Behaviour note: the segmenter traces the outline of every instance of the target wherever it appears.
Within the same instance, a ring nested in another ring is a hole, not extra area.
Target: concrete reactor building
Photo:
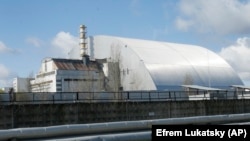
[[[181,90],[186,86],[194,86],[219,89],[227,89],[231,86],[236,85],[243,85],[242,81],[230,65],[223,59],[215,53],[205,48],[194,45],[181,44],[165,42],[154,41],[108,36],[102,36],[104,35],[86,37],[86,27],[82,24],[80,27],[80,47],[73,47],[69,54],[69,59],[47,58],[43,61],[39,74],[37,74],[35,79],[32,79],[28,91],[39,92],[39,91],[56,92],[96,91],[133,91],[144,90],[149,91],[154,90],[158,91]]]

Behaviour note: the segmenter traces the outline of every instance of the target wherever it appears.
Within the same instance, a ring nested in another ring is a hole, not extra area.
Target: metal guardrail
[[[31,92],[15,93],[11,94],[5,93],[0,94],[0,104],[8,104],[13,102],[18,103],[31,103],[35,104],[46,103],[66,103],[87,102],[121,102],[136,101],[140,102],[161,101],[169,101],[192,100],[206,100],[229,99],[250,99],[250,91],[215,91],[211,92],[203,91],[150,91],[124,91],[122,92],[35,92],[37,93]]]

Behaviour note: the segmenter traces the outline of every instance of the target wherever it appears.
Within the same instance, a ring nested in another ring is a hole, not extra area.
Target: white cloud
[[[7,47],[4,43],[0,41],[0,53],[15,53],[16,51],[12,49]]]
[[[4,43],[0,41],[0,53],[2,53],[6,51],[7,50],[8,50]]]
[[[10,77],[10,71],[11,70],[7,69],[7,67],[1,64],[0,65],[0,88],[3,87],[7,86],[11,86],[12,80]]]
[[[224,48],[223,47],[219,54],[221,56],[232,66],[242,79],[244,82],[250,81],[250,64],[249,66],[250,58],[250,38],[245,37],[243,38],[238,38],[236,42],[234,44]]]
[[[67,58],[69,53],[70,52],[72,48],[77,47],[79,42],[79,38],[74,36],[69,33],[61,31],[61,33],[60,31],[52,41],[52,46],[53,44],[54,51],[53,51],[55,56],[58,57],[62,57]]]
[[[43,43],[42,40],[39,39],[35,37],[30,37],[26,39],[26,42],[36,47],[40,47]]]
[[[179,17],[176,19],[176,25],[178,29],[184,31],[188,31],[189,27],[193,25],[193,22],[191,21],[185,20]]]
[[[3,78],[7,78],[9,75],[9,71],[4,65],[0,64],[0,78],[2,79]]]
[[[221,34],[228,34],[235,33],[239,34],[244,33],[250,33],[250,1],[228,0],[181,0],[179,4],[178,3],[180,14],[176,19],[175,24],[178,29],[186,31],[187,30],[193,29],[200,32],[213,32]]]
[[[2,64],[0,64],[0,89],[1,87],[12,86],[12,84],[13,76],[16,74],[12,74],[10,70],[5,66]],[[17,53],[18,51],[11,48],[8,48],[1,40],[0,42],[0,54],[9,53]]]

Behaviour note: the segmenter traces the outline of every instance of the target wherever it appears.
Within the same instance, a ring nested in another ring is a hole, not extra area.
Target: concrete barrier
[[[123,132],[132,131],[136,132],[142,130],[151,130],[152,125],[157,125],[161,124],[168,125],[175,125],[179,124],[183,125],[188,124],[222,124],[234,122],[245,121],[250,119],[250,113],[246,113],[244,114],[237,114],[223,115],[203,116],[187,117],[177,118],[159,119],[149,120],[133,121],[111,122],[104,123],[82,124],[63,125],[57,126],[41,127],[25,128],[21,128],[4,130],[0,130],[0,140],[17,139],[31,139],[42,138],[55,137],[59,136],[61,137],[71,135],[81,135],[98,134],[102,133],[103,134]]]

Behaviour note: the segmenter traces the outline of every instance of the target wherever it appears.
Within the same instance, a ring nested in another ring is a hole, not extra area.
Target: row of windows
[[[99,79],[64,79],[64,81],[97,81]]]
[[[57,92],[61,92],[62,90],[62,83],[61,79],[57,79],[56,82],[56,90]]]
[[[50,71],[52,72],[44,73],[37,75],[38,79],[40,77],[44,77],[50,75],[55,74],[55,71]]]
[[[94,81],[98,81],[98,79],[73,79],[67,78],[62,80],[65,80],[64,81],[69,83],[76,82],[83,82]],[[62,90],[62,81],[61,79],[57,79],[56,82],[56,91],[61,92]]]

